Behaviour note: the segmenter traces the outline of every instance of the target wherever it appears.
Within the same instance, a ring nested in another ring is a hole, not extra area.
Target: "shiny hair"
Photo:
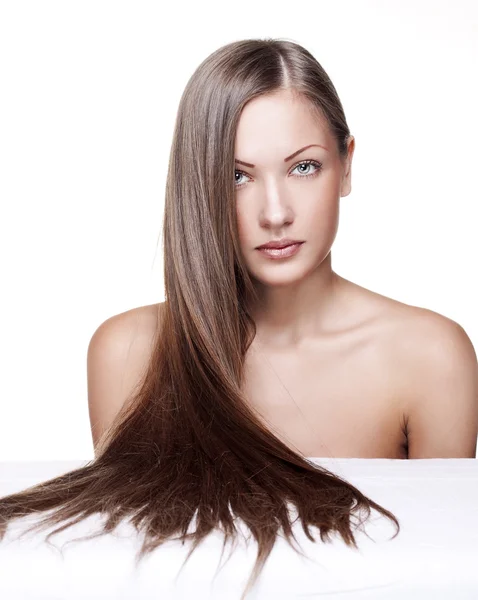
[[[166,183],[163,228],[164,275],[166,300],[158,309],[158,325],[150,361],[138,388],[131,394],[98,444],[94,457],[85,466],[0,499],[0,540],[4,537],[9,521],[34,513],[51,512],[26,532],[67,522],[49,534],[46,539],[95,513],[108,515],[102,530],[84,539],[91,539],[112,531],[125,518],[145,535],[137,561],[169,539],[193,542],[184,564],[206,535],[216,528],[222,528],[225,542],[238,539],[234,519],[243,520],[258,543],[258,555],[244,594],[254,585],[273,547],[281,525],[290,546],[295,538],[291,526],[299,519],[309,540],[316,541],[308,528],[318,527],[322,542],[329,541],[331,533],[337,532],[348,546],[358,549],[351,523],[358,514],[357,529],[369,516],[372,508],[394,522],[399,533],[398,519],[347,481],[287,446],[269,429],[243,396],[245,354],[257,332],[249,310],[249,299],[258,299],[240,252],[235,205],[234,156],[236,130],[243,107],[254,98],[286,89],[306,99],[331,130],[341,159],[345,159],[350,132],[339,97],[325,70],[306,49],[290,41],[275,39],[248,39],[226,44],[207,57],[191,76],[181,97],[174,130]],[[289,504],[297,509],[297,519],[289,517]],[[187,531],[196,516],[196,529]]]

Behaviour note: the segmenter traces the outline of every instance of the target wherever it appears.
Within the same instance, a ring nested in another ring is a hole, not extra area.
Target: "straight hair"
[[[30,514],[49,513],[25,533],[64,523],[49,534],[45,540],[97,512],[108,517],[99,532],[81,539],[91,539],[111,532],[126,518],[145,536],[136,563],[167,540],[193,541],[183,566],[200,543],[215,527],[224,531],[224,543],[237,540],[236,517],[245,523],[259,546],[256,561],[242,597],[254,586],[273,547],[281,526],[290,546],[295,549],[292,526],[298,519],[309,540],[316,541],[308,528],[317,526],[323,543],[336,531],[348,546],[358,549],[351,522],[359,529],[370,516],[372,508],[395,523],[398,535],[400,528],[397,518],[346,480],[311,461],[276,437],[246,400],[243,390],[245,356],[257,330],[248,308],[259,299],[240,253],[235,205],[234,170],[235,135],[242,109],[251,99],[285,90],[307,99],[312,109],[327,125],[335,138],[341,160],[345,160],[350,132],[338,94],[324,69],[304,47],[290,41],[277,39],[248,39],[226,44],[207,57],[192,75],[181,97],[175,124],[167,174],[162,234],[166,301],[158,307],[158,325],[149,364],[138,387],[129,397],[96,447],[95,458],[84,466],[0,499],[0,541],[11,521]],[[297,517],[292,521],[290,507],[297,509]],[[195,531],[187,532],[195,518]]]

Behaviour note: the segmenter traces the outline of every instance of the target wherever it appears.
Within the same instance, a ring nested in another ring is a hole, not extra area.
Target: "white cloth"
[[[337,597],[341,600],[363,599],[412,600],[478,600],[478,461],[474,459],[423,459],[419,460],[314,458],[317,463],[346,479],[363,493],[395,514],[402,529],[394,540],[389,540],[395,532],[394,524],[373,511],[364,526],[366,533],[355,531],[359,551],[349,548],[338,535],[333,534],[333,543],[321,542],[318,530],[311,527],[316,543],[307,540],[299,521],[293,526],[296,538],[307,559],[302,558],[290,547],[281,533],[257,583],[247,597],[251,600],[283,600]],[[139,539],[132,525],[124,522],[111,534],[62,546],[67,540],[96,532],[105,518],[95,515],[50,538],[51,547],[42,541],[51,530],[30,534],[20,541],[15,539],[15,531],[21,531],[34,522],[31,517],[11,523],[0,546],[0,599],[5,600],[170,600],[239,600],[254,565],[257,547],[253,537],[248,542],[240,537],[234,550],[227,544],[220,564],[223,536],[222,531],[215,531],[196,549],[178,576],[190,545],[170,540],[144,559],[135,570],[134,558],[139,547]],[[10,494],[86,464],[87,460],[44,462],[0,462],[0,495]],[[247,538],[250,533],[242,522],[236,521]]]

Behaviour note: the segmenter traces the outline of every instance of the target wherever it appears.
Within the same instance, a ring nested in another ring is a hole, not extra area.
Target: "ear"
[[[354,152],[355,146],[355,139],[353,136],[349,136],[348,143],[347,157],[344,164],[344,168],[342,181],[341,186],[341,197],[349,195],[351,191],[351,172],[352,160]]]

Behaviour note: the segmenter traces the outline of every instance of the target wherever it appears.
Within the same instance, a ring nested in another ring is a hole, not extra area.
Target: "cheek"
[[[318,200],[309,204],[305,210],[300,215],[296,215],[297,222],[302,222],[304,233],[309,229],[324,231],[334,227],[338,218],[339,210],[339,202],[335,199],[330,199],[330,201]],[[298,230],[302,229],[299,225]]]
[[[338,217],[339,204],[336,200],[329,202],[325,203],[319,203],[314,207],[309,216],[310,220],[318,221],[326,223],[334,220]]]

